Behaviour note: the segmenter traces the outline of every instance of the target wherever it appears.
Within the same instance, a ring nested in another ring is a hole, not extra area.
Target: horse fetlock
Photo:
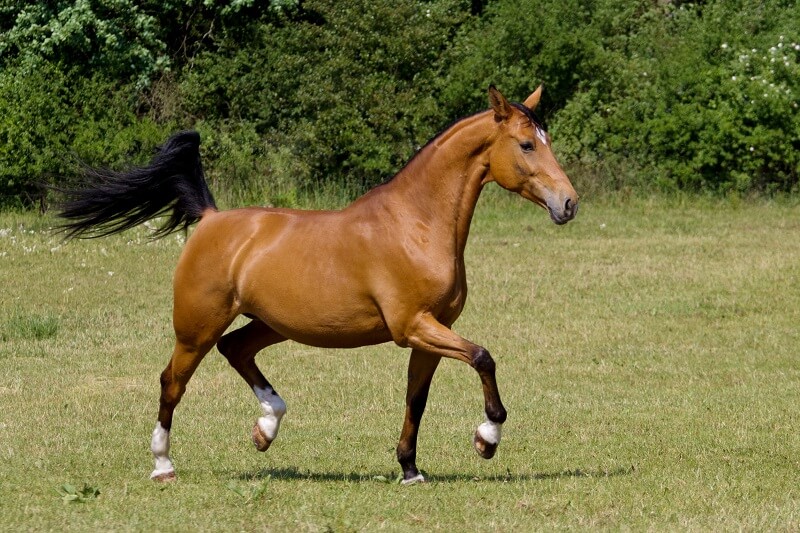
[[[286,404],[283,400],[271,387],[265,388],[254,387],[254,392],[260,403],[265,416],[259,418],[253,429],[252,436],[253,441],[256,447],[260,451],[266,451],[269,447],[271,443],[277,436],[281,420],[286,412]]]
[[[501,424],[487,420],[478,426],[473,438],[473,445],[478,454],[485,459],[489,459],[493,457],[499,444],[501,437]]]
[[[486,416],[487,420],[499,426],[505,422],[507,418],[507,412],[503,406],[492,403],[486,407]]]
[[[155,459],[155,468],[151,474],[150,478],[156,481],[170,481],[175,479],[174,467],[169,456],[170,441],[169,436],[169,431],[165,429],[159,421],[152,434],[151,449]]]

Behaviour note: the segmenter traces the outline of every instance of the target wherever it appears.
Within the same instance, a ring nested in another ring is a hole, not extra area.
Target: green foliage
[[[289,168],[292,180],[301,187],[313,189],[326,180],[347,181],[366,188],[391,176],[446,120],[433,94],[438,57],[463,17],[464,7],[454,1],[423,3],[407,0],[396,2],[338,2],[321,0],[303,3],[303,11],[295,14],[293,19],[263,26],[254,40],[242,48],[232,41],[221,45],[219,53],[207,52],[196,57],[194,68],[186,74],[181,87],[189,114],[215,120],[247,122],[263,140],[259,149],[267,160]]]
[[[232,205],[251,202],[293,206],[324,191],[359,192],[391,176],[438,131],[453,120],[486,107],[486,87],[493,82],[512,99],[522,100],[541,82],[546,88],[539,112],[549,124],[560,159],[583,188],[590,190],[632,188],[730,193],[796,191],[800,169],[800,6],[785,0],[705,2],[596,0],[467,2],[463,0],[296,1],[211,0],[22,2],[0,2],[0,205],[31,204],[40,194],[39,183],[61,183],[76,171],[75,160],[115,167],[143,161],[173,130],[192,127],[202,131],[204,163],[218,197]]]
[[[35,65],[26,63],[0,71],[0,195],[0,203],[30,202],[40,197],[42,184],[58,184],[76,172],[78,160],[91,165],[119,166],[143,160],[165,137],[174,124],[157,125],[151,118],[137,116],[131,104],[132,96],[116,89],[116,84],[98,77],[84,78],[64,72],[59,66],[48,62],[41,62]]]
[[[586,79],[554,121],[553,128],[565,158],[590,164],[623,160],[636,169],[640,180],[668,190],[759,191],[793,190],[798,181],[800,116],[797,109],[800,87],[798,68],[800,34],[796,30],[800,15],[797,7],[777,1],[756,5],[744,2],[671,5],[644,13],[624,46],[608,46],[597,69],[601,75]]]
[[[242,498],[245,504],[250,505],[257,503],[264,498],[270,488],[271,475],[267,475],[260,483],[247,485],[243,486],[232,481],[226,485],[227,488]]]
[[[159,28],[156,19],[139,8],[136,2],[129,0],[98,1],[94,0],[78,0],[74,2],[44,2],[29,0],[21,4],[11,27],[4,28],[3,38],[0,42],[0,56],[2,63],[9,64],[12,57],[37,63],[42,60],[82,67],[83,72],[102,70],[108,77],[135,78],[139,84],[147,84],[152,74],[169,63],[164,44],[158,37]]]

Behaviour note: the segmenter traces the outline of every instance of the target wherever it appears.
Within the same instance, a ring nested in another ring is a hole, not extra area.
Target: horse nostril
[[[570,212],[573,205],[574,205],[571,199],[569,198],[567,198],[564,206],[565,212]]]

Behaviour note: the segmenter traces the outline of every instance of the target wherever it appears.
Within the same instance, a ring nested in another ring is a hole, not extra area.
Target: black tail
[[[102,169],[88,169],[84,174],[82,183],[76,189],[62,190],[66,198],[60,207],[59,216],[67,220],[61,227],[69,237],[88,238],[100,237],[120,232],[161,215],[169,214],[169,218],[158,228],[155,237],[161,237],[179,229],[184,229],[200,219],[206,208],[217,208],[204,176],[199,153],[200,135],[195,131],[184,131],[171,136],[153,158],[149,165],[124,172],[118,172]]]

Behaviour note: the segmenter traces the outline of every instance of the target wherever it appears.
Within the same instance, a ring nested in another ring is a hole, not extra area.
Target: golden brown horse
[[[405,484],[424,480],[416,465],[416,437],[433,375],[442,356],[463,361],[478,371],[484,393],[486,421],[479,425],[472,440],[476,451],[487,460],[495,454],[506,413],[495,381],[495,363],[486,349],[455,334],[450,328],[464,307],[467,291],[464,251],[475,206],[483,186],[492,181],[546,208],[555,224],[564,224],[576,215],[578,195],[551,152],[549,137],[532,114],[541,96],[541,86],[523,104],[509,103],[498,90],[489,87],[490,110],[461,119],[426,145],[393,179],[371,190],[342,211],[307,211],[254,207],[219,212],[206,185],[199,156],[199,135],[185,131],[170,138],[149,166],[125,172],[90,171],[83,188],[69,191],[62,212],[70,236],[91,237],[117,232],[164,213],[170,215],[160,235],[199,221],[179,259],[174,279],[174,326],[176,341],[172,357],[161,376],[160,408],[151,446],[155,459],[154,479],[165,480],[176,477],[169,453],[169,435],[175,410],[195,369],[214,344],[255,393],[264,411],[251,432],[256,447],[264,452],[275,439],[287,406],[255,364],[255,355],[264,348],[287,339],[318,347],[356,347],[392,341],[411,350],[405,416],[397,450]],[[247,325],[224,335],[236,316],[244,314],[252,319]]]

